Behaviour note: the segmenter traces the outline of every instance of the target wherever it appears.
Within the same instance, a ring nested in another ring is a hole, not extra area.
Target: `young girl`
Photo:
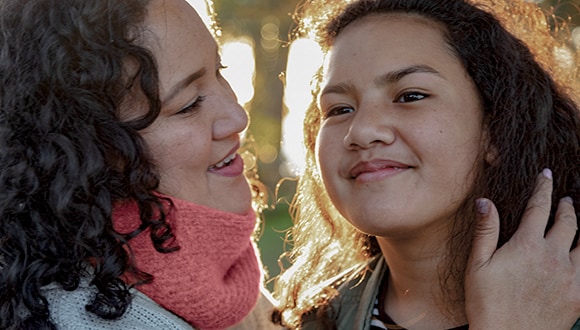
[[[580,314],[578,309],[579,275],[569,270],[580,261],[573,242],[576,232],[580,195],[580,112],[571,95],[578,95],[577,80],[578,57],[572,56],[573,64],[559,64],[553,56],[557,49],[533,4],[488,3],[485,7],[461,0],[359,0],[334,13],[322,4],[330,19],[321,32],[321,43],[327,53],[317,97],[305,120],[307,167],[298,190],[292,257],[293,265],[282,273],[275,289],[282,323],[289,327],[353,329],[467,329],[468,319],[487,310],[465,306],[472,297],[464,293],[464,279],[478,215],[497,211],[482,196],[494,201],[501,220],[499,246],[507,249],[524,213],[537,212],[538,205],[553,204],[552,211],[544,211],[552,226],[544,240],[547,248],[538,258],[568,274],[568,289],[554,291],[552,296],[535,296],[533,291],[522,290],[515,295],[536,302],[531,310],[510,314],[512,294],[503,297],[506,314],[494,315],[500,321],[511,316],[516,329],[543,328],[539,323],[526,323],[527,315],[540,315],[547,310],[559,310],[559,306],[574,305],[573,313],[562,312],[560,320],[549,323],[549,329],[569,329]],[[541,185],[554,186],[547,201],[525,208],[536,179]],[[526,45],[505,29],[499,19],[522,16],[522,21],[505,25],[514,33],[520,28],[533,35],[537,43]],[[305,22],[316,22],[317,10],[306,6]],[[513,260],[532,269],[534,256],[522,255],[522,260]],[[543,276],[541,286],[552,287],[556,281]],[[545,228],[536,229],[530,236],[543,238]],[[568,212],[556,211],[557,204]]]

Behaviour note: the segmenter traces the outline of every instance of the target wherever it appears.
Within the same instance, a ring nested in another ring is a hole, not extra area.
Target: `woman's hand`
[[[550,170],[545,170],[538,178],[534,193],[530,200],[520,225],[513,237],[504,246],[496,250],[499,234],[499,216],[495,207],[491,201],[483,199],[477,201],[481,216],[478,222],[473,244],[473,248],[467,268],[465,281],[466,311],[471,329],[571,329],[580,315],[580,249],[576,246],[570,251],[573,240],[578,228],[572,200],[567,198],[562,199],[559,203],[554,226],[544,235],[550,211],[552,188],[552,179]]]

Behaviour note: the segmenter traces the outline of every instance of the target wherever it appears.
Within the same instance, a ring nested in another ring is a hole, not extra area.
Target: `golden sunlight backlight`
[[[238,102],[243,106],[252,100],[254,93],[255,63],[254,49],[252,40],[248,38],[239,38],[241,39],[232,40],[224,43],[221,51],[222,63],[226,68],[222,70],[222,74],[230,84],[238,98]]]
[[[238,98],[238,102],[243,106],[252,100],[254,93],[254,84],[255,66],[254,45],[250,38],[243,38],[232,39],[222,43],[221,52],[222,64],[227,67],[221,71],[223,76],[227,79]],[[186,0],[197,12],[210,31],[214,32],[214,36],[219,38],[221,33],[214,28],[213,16],[214,18],[213,3],[211,0]]]
[[[296,40],[290,45],[285,77],[284,102],[288,110],[287,115],[283,118],[282,129],[282,141],[281,145],[282,151],[285,157],[285,162],[280,169],[280,173],[283,177],[300,175],[304,168],[304,153],[302,133],[302,128],[304,113],[311,101],[311,82],[314,75],[321,65],[322,59],[322,52],[317,44],[312,40],[304,38]]]
[[[212,30],[213,23],[212,22],[211,17],[214,16],[213,8],[213,4],[211,0],[186,0],[197,12],[200,17],[208,28],[208,29]]]

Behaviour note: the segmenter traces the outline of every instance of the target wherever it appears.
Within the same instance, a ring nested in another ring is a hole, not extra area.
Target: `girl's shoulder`
[[[337,289],[337,295],[331,299],[325,309],[325,314],[315,310],[303,316],[302,323],[302,328],[305,330],[321,328],[321,318],[323,324],[330,322],[338,329],[369,329],[372,309],[383,277],[388,270],[384,259],[381,254],[370,260],[363,271],[358,271],[353,272],[357,276],[346,276],[349,278],[344,281],[340,280]]]

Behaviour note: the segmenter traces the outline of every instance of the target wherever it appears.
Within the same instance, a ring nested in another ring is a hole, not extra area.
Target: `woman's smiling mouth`
[[[224,166],[227,166],[233,161],[237,154],[235,153],[233,153],[225,158],[221,161],[216,164],[209,167],[209,170],[214,170],[212,169],[220,168]]]
[[[226,157],[222,160],[215,164],[208,167],[208,172],[219,175],[229,177],[235,177],[243,174],[244,169],[244,165],[242,157],[240,157],[238,153],[234,152]]]

